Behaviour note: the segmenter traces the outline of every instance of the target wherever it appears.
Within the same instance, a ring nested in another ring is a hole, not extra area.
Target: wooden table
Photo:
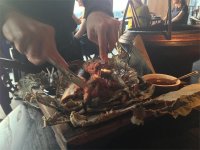
[[[144,126],[138,126],[131,124],[130,119],[132,114],[128,113],[116,118],[98,125],[93,126],[89,127],[77,128],[72,127],[72,125],[68,124],[64,124],[53,126],[52,128],[55,134],[58,143],[63,150],[68,148],[75,149],[90,148],[88,149],[99,148],[135,148],[137,147],[142,148],[146,147],[153,148],[165,148],[169,144],[164,140],[172,140],[174,135],[177,139],[171,143],[171,148],[181,147],[182,142],[179,141],[185,140],[181,148],[188,147],[193,148],[200,147],[198,144],[198,139],[200,139],[200,134],[197,140],[192,141],[192,146],[190,142],[190,138],[187,138],[187,131],[194,127],[200,129],[200,111],[195,110],[193,113],[186,117],[180,117],[176,120],[170,116],[166,115],[158,118],[152,117],[154,118],[146,118]],[[44,114],[47,116],[51,115],[51,110],[45,106],[39,105]],[[186,139],[181,139],[181,134],[186,134]],[[155,142],[159,140],[163,143],[163,145]],[[176,146],[175,141],[179,143]],[[143,139],[147,138],[144,142]],[[139,138],[142,141],[138,141]],[[185,141],[189,141],[188,143]],[[158,137],[161,136],[161,138]]]
[[[192,26],[186,25],[188,26],[174,26],[173,28],[171,40],[167,40],[164,35],[160,34],[150,35],[142,35],[145,45],[148,54],[156,72],[159,73],[169,74],[178,77],[188,73],[192,71],[192,65],[195,61],[200,60],[200,26]]]
[[[63,124],[52,126],[52,128],[55,133],[56,138],[58,142],[62,149],[67,149],[65,148],[69,146],[72,147],[78,147],[85,144],[90,143],[96,140],[111,134],[124,127],[131,124],[130,120],[131,116],[131,113],[126,113],[128,114],[123,115],[109,121],[104,122],[100,124],[88,127],[74,127],[70,124],[66,123],[67,124]],[[41,104],[39,106],[46,117],[51,116],[55,112],[51,109]]]
[[[29,150],[60,150],[59,144],[62,149],[114,149],[142,149],[146,148],[161,149],[169,149],[173,148],[178,149],[178,148],[187,149],[200,149],[199,141],[200,137],[199,131],[200,127],[200,111],[193,111],[189,116],[185,117],[180,117],[176,119],[176,120],[169,116],[164,116],[159,118],[147,120],[144,126],[135,126],[130,123],[130,119],[128,114],[107,122],[105,124],[101,124],[97,126],[86,128],[73,128],[69,126],[66,131],[63,125],[54,126],[52,131],[51,127],[42,128],[42,121],[41,119],[42,115],[40,111],[32,108],[25,105],[20,105],[0,123],[0,150],[23,150],[21,149]],[[57,139],[62,137],[65,143],[61,143],[62,141]],[[57,144],[56,138],[59,142]],[[62,134],[63,131],[66,134]],[[67,144],[62,146],[61,144]]]
[[[175,119],[170,115],[165,115],[159,116],[163,113],[157,113],[156,117],[149,112],[144,119],[144,126],[138,126],[131,124],[130,119],[132,115],[132,111],[110,120],[97,125],[86,127],[73,127],[70,123],[66,124],[62,124],[50,127],[43,128],[42,114],[40,110],[41,110],[46,117],[51,116],[55,111],[44,105],[40,104],[40,109],[27,105],[24,104],[19,106],[4,119],[0,124],[0,150],[25,149],[31,150],[56,149],[84,149],[105,148],[109,149],[114,148],[154,148],[185,148],[200,149],[200,136],[199,132],[200,126],[200,109],[194,109],[192,113],[185,117],[179,117]],[[175,100],[178,98],[184,93],[184,95],[189,95],[188,100],[191,102],[199,102],[200,98],[199,88],[200,84],[195,84],[186,87],[176,92],[170,93],[163,99],[164,95],[160,100]],[[200,103],[195,103],[196,108],[198,105]],[[190,96],[196,96],[191,98]]]

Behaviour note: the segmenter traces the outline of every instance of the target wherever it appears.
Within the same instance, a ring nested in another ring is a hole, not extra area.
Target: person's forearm
[[[176,22],[180,20],[183,16],[184,15],[182,11],[177,15],[177,16],[172,19],[172,22]]]
[[[104,12],[109,15],[112,16],[113,16],[113,12],[112,7],[113,9],[113,4],[112,0],[83,0],[83,1],[85,8],[85,18],[87,18],[87,17],[91,12],[96,11],[100,11]]]
[[[86,33],[86,20],[84,19],[81,24],[80,27],[80,28],[75,35],[76,38],[78,39]]]
[[[81,19],[80,19],[74,14],[73,13],[72,17],[78,26],[79,25],[81,24]]]

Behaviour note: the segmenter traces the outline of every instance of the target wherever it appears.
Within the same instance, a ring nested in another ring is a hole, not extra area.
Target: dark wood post
[[[169,40],[171,40],[172,24],[171,19],[172,18],[171,13],[171,0],[168,0],[168,25],[167,38]]]

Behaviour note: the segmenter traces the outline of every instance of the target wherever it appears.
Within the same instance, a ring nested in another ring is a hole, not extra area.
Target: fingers
[[[108,43],[106,35],[107,37],[107,35],[105,31],[103,33],[102,30],[99,30],[97,34],[98,36],[99,51],[100,58],[106,62],[108,61],[108,55],[107,57],[108,47]],[[104,26],[101,27],[104,28]]]
[[[56,46],[55,39],[55,32],[53,27],[49,25],[39,22],[38,21],[25,16],[20,14],[16,12],[17,13],[12,13],[6,20],[2,28],[2,31],[6,39],[13,43],[16,49],[21,53],[25,55],[30,62],[36,65],[43,63],[47,60],[47,56],[50,54],[53,54],[59,58]]]
[[[106,39],[108,42],[108,50],[111,51],[113,50],[118,39],[118,30],[119,26],[117,26],[119,25],[115,26],[112,28],[111,29],[107,35],[106,38],[108,39]]]
[[[90,40],[98,45],[99,45],[99,50],[100,58],[105,61],[109,60],[108,59],[107,53],[110,51],[112,51],[115,46],[116,43],[118,39],[118,34],[119,24],[121,24],[117,22],[117,23],[113,25],[114,24],[109,25],[103,24],[99,24],[98,28],[92,29],[94,30],[89,30],[87,34],[88,34],[89,41]]]
[[[110,51],[112,51],[118,39],[118,34],[120,22],[104,13],[100,12],[94,12],[90,14],[87,21],[87,30],[88,38],[95,43],[99,45],[99,50],[100,58],[105,61],[109,60],[108,59],[107,53]]]
[[[118,35],[119,23],[115,22],[114,23],[108,26],[103,26],[103,28],[98,34],[97,32],[98,36],[98,40],[100,56],[102,60],[106,61],[108,60],[108,56],[107,54],[108,52],[113,50],[118,39]]]
[[[46,60],[43,56],[44,56],[44,51],[42,51],[41,46],[42,48],[42,44],[31,42],[33,43],[29,45],[26,49],[27,50],[23,52],[26,56],[29,61],[34,64],[37,65],[43,64]]]
[[[97,35],[95,30],[94,29],[92,30],[88,30],[87,33],[88,39],[98,45],[99,45],[98,42],[98,40]]]
[[[101,59],[105,61],[109,60],[108,59],[107,53],[108,47],[108,43],[106,39],[106,32],[103,31],[102,33],[102,31],[99,27],[97,31],[91,30],[88,32],[88,39],[95,43],[99,46],[99,54]],[[103,28],[105,27],[100,27]]]

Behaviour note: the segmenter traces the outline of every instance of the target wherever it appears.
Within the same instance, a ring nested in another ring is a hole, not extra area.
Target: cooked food
[[[41,92],[29,95],[27,99],[34,99],[38,102],[55,109],[57,114],[53,115],[49,118],[44,119],[48,125],[53,125],[57,123],[70,122],[75,126],[84,126],[93,125],[105,121],[114,117],[118,116],[123,113],[130,110],[126,108],[142,102],[147,100],[153,93],[153,86],[150,86],[143,81],[140,77],[138,77],[137,73],[134,69],[129,67],[126,63],[117,57],[113,57],[113,58],[109,60],[109,63],[102,63],[100,59],[95,59],[85,62],[82,69],[79,72],[79,76],[85,79],[87,83],[85,87],[81,88],[72,83],[64,84],[64,77],[59,75],[58,72],[54,77],[53,84],[55,85],[57,94],[53,97],[45,94],[48,93]],[[39,87],[44,88],[49,85],[45,83],[46,84]],[[29,80],[34,80],[33,74]],[[49,78],[45,75],[41,75],[44,78]],[[39,75],[35,75],[38,83],[38,77]],[[67,89],[64,94],[63,92],[66,87],[67,85]],[[47,79],[40,79],[47,81]],[[40,81],[42,85],[43,81]]]
[[[116,66],[110,60],[110,63],[106,64],[102,64],[101,60],[100,59],[97,59],[86,62],[83,66],[84,71],[88,74],[89,78],[84,78],[87,82],[86,86],[82,89],[76,86],[70,87],[69,88],[64,95],[61,102],[64,106],[70,99],[76,100],[74,99],[83,101],[84,104],[90,107],[100,107],[103,105],[104,108],[111,106],[116,106],[121,107],[127,102],[133,98],[134,98],[140,95],[140,91],[141,91],[139,84],[141,84],[142,86],[142,80],[137,77],[137,74],[134,69],[130,68],[127,65],[126,70]],[[143,88],[145,86],[146,86],[143,82]],[[71,87],[74,91],[72,92]]]
[[[27,102],[39,104],[45,115],[43,118],[44,122],[44,126],[49,125],[53,125],[65,123],[69,123],[76,127],[91,126],[114,118],[128,112],[132,112],[133,116],[131,120],[134,124],[143,124],[145,118],[149,116],[157,116],[165,114],[170,114],[175,117],[179,115],[187,115],[195,107],[199,106],[199,88],[195,87],[191,88],[196,90],[192,92],[198,96],[194,95],[194,99],[190,100],[193,96],[190,89],[186,88],[187,93],[180,92],[184,95],[189,92],[189,97],[186,99],[179,96],[173,100],[173,96],[177,96],[177,93],[167,95],[163,97],[162,96],[156,99],[150,99],[154,91],[154,86],[145,82],[139,77],[134,69],[129,67],[126,63],[117,57],[113,57],[108,63],[104,64],[98,59],[91,60],[84,63],[83,67],[80,71],[79,75],[84,78],[87,83],[84,88],[80,88],[74,84],[67,82],[65,76],[58,72],[42,72],[38,74],[29,74],[20,79],[19,84],[18,96],[22,98]],[[48,94],[48,93],[43,90],[52,85],[56,89],[54,96]],[[167,101],[167,97],[173,101]],[[52,109],[47,109],[47,107],[53,108],[54,112]],[[67,86],[66,92],[64,92]],[[48,110],[48,113],[44,112]],[[47,114],[51,114],[48,117]]]

